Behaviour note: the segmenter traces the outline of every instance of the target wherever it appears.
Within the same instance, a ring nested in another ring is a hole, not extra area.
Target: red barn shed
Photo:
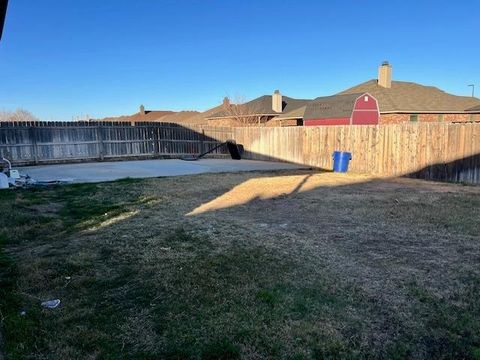
[[[367,93],[358,93],[354,94],[344,94],[317,98],[310,102],[306,107],[303,119],[304,126],[333,125],[370,125],[379,123],[379,113],[378,102],[374,97]]]

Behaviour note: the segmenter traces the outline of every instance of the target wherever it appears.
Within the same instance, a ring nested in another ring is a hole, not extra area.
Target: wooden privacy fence
[[[471,183],[480,183],[480,124],[423,123],[368,126],[333,126],[274,128],[235,128],[234,139],[243,145],[246,151],[245,156],[252,159],[267,160],[277,159],[331,170],[333,166],[332,154],[335,150],[352,152],[353,158],[350,164],[350,169],[355,172],[368,173],[383,176],[393,176],[406,175],[435,180],[461,181]]]
[[[112,122],[5,122],[0,124],[0,156],[6,157],[15,164],[33,164],[49,162],[95,160],[112,159],[130,157],[176,157],[188,154],[198,154],[228,139],[232,138],[233,134],[231,128],[184,127],[177,124],[148,122],[140,122],[133,125],[129,123]],[[226,149],[220,148],[214,154],[226,154]]]
[[[198,154],[232,137],[245,148],[244,158],[263,160],[285,161],[332,170],[332,153],[336,150],[352,152],[353,156],[350,166],[351,171],[385,176],[409,175],[429,179],[480,183],[480,124],[423,123],[368,126],[332,126],[275,128],[263,127],[251,127],[231,128],[184,126],[174,124],[147,122],[132,124],[116,122],[29,122],[13,123],[0,123],[0,155],[9,159],[15,164],[32,164],[52,162],[113,159],[134,157],[177,157],[188,154]],[[226,149],[219,148],[215,154],[226,154]]]

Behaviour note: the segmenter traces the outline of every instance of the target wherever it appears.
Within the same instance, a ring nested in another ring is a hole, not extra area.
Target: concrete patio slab
[[[298,169],[304,169],[309,167],[287,163],[247,160],[215,159],[203,159],[195,161],[186,161],[174,159],[168,160],[144,160],[88,163],[44,165],[23,167],[16,167],[20,172],[29,176],[38,181],[71,181],[77,183],[110,181],[125,178],[140,178],[189,175],[195,174],[208,173],[236,172],[241,171],[264,171]]]

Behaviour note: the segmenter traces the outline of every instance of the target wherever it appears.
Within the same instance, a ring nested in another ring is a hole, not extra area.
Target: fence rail
[[[285,161],[327,169],[332,169],[332,153],[336,150],[352,152],[353,158],[350,167],[352,171],[387,176],[408,175],[428,179],[480,183],[480,124],[425,123],[369,126],[331,126],[276,128],[260,127],[222,128],[217,127],[181,126],[176,124],[144,122],[135,124],[112,122],[36,122],[32,123],[0,123],[0,155],[9,159],[15,164],[32,164],[52,162],[144,157],[176,157],[188,154],[198,154],[232,137],[245,148],[244,157],[250,159]],[[216,155],[226,154],[226,149],[219,148]]]
[[[230,128],[186,127],[175,124],[165,123],[145,122],[133,124],[114,122],[10,122],[0,124],[0,156],[6,157],[15,164],[30,164],[85,160],[98,160],[131,157],[176,157],[188,154],[200,153],[232,137],[234,131]],[[226,149],[219,148],[214,154],[226,154]]]
[[[454,181],[480,184],[480,124],[468,123],[462,124],[440,123],[417,123],[409,124],[366,126],[330,126],[279,128],[235,128],[234,139],[243,145],[246,151],[245,157],[262,160],[273,159],[308,165],[326,169],[332,169],[332,154],[335,150],[351,152],[354,156],[350,166],[352,171],[387,176],[408,175],[425,179]]]

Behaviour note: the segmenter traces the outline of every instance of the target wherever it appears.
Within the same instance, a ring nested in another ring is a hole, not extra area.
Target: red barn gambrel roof
[[[350,118],[354,109],[356,100],[366,93],[353,93],[355,94],[337,95],[323,97],[319,97],[307,104],[303,117],[304,120],[315,119],[338,118]]]

